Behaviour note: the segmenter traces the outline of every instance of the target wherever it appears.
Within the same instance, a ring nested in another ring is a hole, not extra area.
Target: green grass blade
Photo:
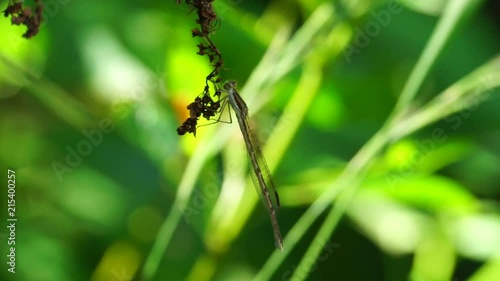
[[[449,1],[437,26],[417,63],[409,77],[403,89],[400,97],[393,112],[396,118],[401,117],[409,107],[414,98],[418,92],[429,72],[452,35],[459,25],[476,7],[482,0],[458,0],[456,1]]]
[[[285,239],[284,243],[293,246],[305,233],[309,227],[335,198],[339,191],[346,189],[337,203],[330,211],[326,220],[298,266],[301,270],[292,276],[292,280],[305,280],[313,264],[309,261],[317,259],[322,247],[331,235],[350,202],[354,196],[363,175],[367,170],[371,162],[378,153],[386,144],[389,138],[387,123],[356,155],[350,162],[342,174],[318,200],[312,205],[293,227],[289,234]],[[461,20],[477,5],[478,1],[464,1],[450,1],[429,42],[409,79],[393,112],[393,116],[397,117],[404,113],[417,93],[425,78],[435,61]],[[256,280],[269,280],[285,256],[281,257],[274,253],[257,276]],[[389,118],[389,125],[398,119]]]

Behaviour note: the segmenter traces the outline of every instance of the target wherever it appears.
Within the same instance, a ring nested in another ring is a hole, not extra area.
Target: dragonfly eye
[[[224,85],[224,89],[226,90],[235,89],[237,86],[237,82],[233,80],[231,80],[227,81]]]

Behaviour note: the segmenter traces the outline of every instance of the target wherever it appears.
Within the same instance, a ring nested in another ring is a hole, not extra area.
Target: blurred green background
[[[1,227],[1,280],[93,280],[97,281],[164,280],[500,280],[500,99],[498,87],[500,83],[500,36],[497,1],[319,1],[218,1],[214,4],[221,26],[212,37],[226,61],[222,79],[236,79],[250,111],[282,201],[278,217],[285,241],[283,254],[275,249],[270,222],[247,175],[247,159],[237,122],[200,127],[196,135],[177,136],[176,129],[188,115],[186,107],[203,89],[205,76],[211,71],[207,58],[196,55],[199,38],[190,37],[196,15],[184,4],[179,6],[173,1],[93,1],[50,0],[45,2],[45,21],[39,34],[29,41],[21,37],[26,28],[10,25],[10,18],[0,19],[0,166],[2,173],[1,222],[7,226],[7,168],[16,171],[16,275],[7,272],[8,229]]]

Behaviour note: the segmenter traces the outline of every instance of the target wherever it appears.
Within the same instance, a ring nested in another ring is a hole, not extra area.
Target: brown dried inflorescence
[[[222,80],[218,76],[224,64],[221,54],[209,36],[219,27],[220,22],[212,6],[214,0],[185,0],[185,3],[194,11],[196,11],[198,17],[195,22],[200,26],[191,31],[193,37],[201,37],[205,41],[197,45],[199,50],[197,54],[208,57],[213,70],[207,75],[205,83],[205,87],[201,95],[196,98],[195,101],[188,105],[187,108],[191,115],[186,120],[177,130],[178,134],[182,135],[186,133],[192,133],[196,135],[197,122],[201,115],[208,120],[216,115],[220,108],[220,91],[217,85]],[[213,85],[215,89],[215,95],[218,101],[214,101],[210,95],[210,85]],[[182,1],[176,0],[179,5]]]
[[[219,112],[221,105],[221,101],[220,97],[221,91],[218,89],[214,95],[217,99],[216,101],[209,95],[204,94],[195,98],[195,101],[188,105],[187,108],[189,111],[189,116],[180,127],[177,128],[177,132],[179,135],[183,135],[186,133],[193,133],[194,136],[196,136],[197,123],[200,117],[202,117],[209,121],[213,117]]]
[[[24,25],[27,27],[27,31],[23,35],[23,37],[28,39],[38,34],[41,22],[42,22],[42,14],[44,6],[41,0],[35,0],[35,9],[34,13],[30,7],[23,7],[23,2],[10,1],[8,7],[3,11],[5,17],[11,16],[11,23],[14,25]]]

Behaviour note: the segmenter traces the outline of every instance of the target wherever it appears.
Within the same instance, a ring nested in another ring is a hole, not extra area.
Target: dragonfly
[[[283,242],[276,215],[276,213],[280,206],[279,197],[274,185],[271,174],[261,150],[256,136],[253,131],[249,121],[248,108],[246,104],[237,91],[237,82],[233,80],[229,80],[223,86],[227,93],[228,101],[232,108],[235,112],[246,147],[251,166],[250,171],[254,185],[261,200],[269,213],[274,234],[276,247],[283,252]]]

